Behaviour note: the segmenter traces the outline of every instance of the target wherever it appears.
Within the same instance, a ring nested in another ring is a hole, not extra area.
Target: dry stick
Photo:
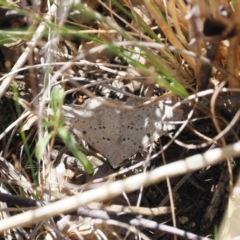
[[[94,210],[103,210],[107,212],[117,213],[121,212],[125,214],[128,213],[128,214],[137,215],[142,215],[157,216],[171,213],[171,211],[170,207],[158,207],[154,208],[140,207],[131,206],[113,205],[104,205],[100,203],[92,202],[85,207],[80,209],[82,210],[86,208]],[[24,206],[26,210],[30,210],[26,208],[29,207],[39,207],[50,204],[48,203],[50,202],[44,201],[34,200],[29,198],[16,195],[13,195],[6,193],[0,191],[0,201],[6,203],[10,205],[15,205],[19,206],[15,208],[11,208],[14,211],[21,211]],[[75,211],[69,214],[75,214],[79,215],[77,212],[81,211],[78,208],[77,211]],[[0,209],[0,211],[8,211],[10,208],[3,208],[5,209]]]
[[[173,227],[177,228],[175,227],[177,226],[176,219],[175,210],[173,196],[173,191],[171,185],[170,178],[168,177],[166,177],[167,189],[168,187],[169,194],[170,204],[172,211],[172,217]],[[164,166],[165,164],[166,166],[166,160],[164,152],[162,152],[161,154],[162,156]],[[162,149],[162,142],[160,138],[159,143],[160,141],[160,146]],[[174,240],[177,240],[177,236],[175,234],[174,236]]]
[[[79,208],[78,212],[77,210],[78,215],[83,216],[94,218],[97,218],[105,220],[117,220],[115,221],[126,223],[133,226],[147,228],[155,230],[163,231],[163,232],[172,234],[177,236],[184,237],[184,239],[201,240],[211,240],[208,238],[200,237],[192,233],[187,232],[174,227],[168,226],[163,224],[159,224],[155,221],[150,220],[143,218],[139,218],[134,216],[130,214],[119,215],[115,213],[116,214],[105,212],[107,211],[99,210],[94,210],[83,208]]]
[[[227,171],[225,168],[221,173],[217,185],[218,187],[214,192],[213,196],[211,200],[211,204],[209,206],[203,216],[202,221],[202,226],[206,227],[205,223],[207,222],[211,225],[216,214],[218,208],[220,204],[220,201],[215,200],[220,198],[218,196],[222,196],[225,190],[226,186],[226,181]],[[210,106],[211,104],[211,109],[212,119],[215,127],[219,135],[222,132],[220,123],[217,118],[216,115],[216,108],[215,110],[216,102],[217,98],[225,84],[226,84],[226,81],[224,81],[220,83],[219,88],[215,90],[211,99]],[[231,195],[233,188],[233,174],[232,165],[230,157],[227,157],[226,161],[227,161],[228,172],[229,178],[229,188],[230,188],[229,192],[229,196],[232,196]],[[221,137],[220,140],[224,148],[226,145],[226,139],[223,137]],[[216,203],[214,205],[215,206],[213,209],[213,205],[212,203]],[[229,199],[230,202],[230,197]]]
[[[126,66],[122,66],[122,65],[117,66],[116,64],[98,63],[92,63],[88,61],[84,60],[80,60],[80,61],[71,63],[77,66],[84,66],[86,65],[93,66],[100,69],[109,71],[109,72],[114,74],[118,74],[123,77],[129,79],[130,77],[125,76],[127,75],[121,75],[122,71],[115,70],[110,68],[110,67],[119,68],[126,68]],[[39,63],[41,64],[36,64],[32,66],[27,66],[17,69],[13,71],[13,70],[9,73],[5,74],[4,76],[0,78],[0,81],[2,81],[13,74],[13,73],[17,73],[16,74],[21,71],[33,69],[36,69],[49,66],[49,63]],[[67,62],[55,62],[50,64],[53,66],[61,66],[65,64]],[[131,78],[135,80],[138,77],[133,77]],[[83,78],[81,79],[85,79],[87,78]],[[139,76],[138,78],[140,78]]]
[[[166,177],[174,177],[206,167],[209,165],[215,165],[223,161],[228,157],[235,157],[240,155],[240,140],[239,142],[229,145],[222,149],[220,148],[211,150],[203,154],[199,154],[189,157],[184,160],[180,160],[157,168],[149,172],[141,173],[137,175],[129,177],[126,179],[106,184],[96,189],[90,190],[58,201],[48,205],[32,211],[30,211],[2,220],[0,226],[0,233],[9,229],[16,227],[25,226],[59,215],[59,212],[64,213],[74,211],[79,208],[79,207],[94,201],[100,201],[112,198],[117,196],[124,192],[128,193],[136,190],[142,186],[148,186],[161,181],[165,180]]]
[[[211,99],[211,103],[210,101],[211,107],[212,119],[215,127],[219,135],[222,131],[221,128],[221,124],[218,120],[216,114],[216,108],[215,110],[216,102],[217,98],[220,93],[222,88],[223,88],[226,83],[224,80],[219,86],[219,88],[215,90]],[[229,173],[229,178],[230,192],[232,192],[233,186],[233,177],[232,166],[230,158],[227,158],[227,162]],[[224,137],[221,137],[220,139],[224,147],[226,146],[226,141]]]
[[[40,40],[44,33],[48,25],[47,22],[51,21],[53,12],[56,12],[57,8],[58,7],[54,4],[53,4],[50,10],[46,15],[43,22],[41,22],[32,39],[29,43],[28,41],[28,45],[20,57],[11,70],[13,73],[7,76],[9,77],[5,78],[0,87],[0,98],[3,96],[10,85],[12,81],[17,74],[17,71],[14,71],[22,67],[27,60],[29,56],[32,52],[36,45]]]
[[[210,65],[220,71],[235,79],[238,79],[234,75],[230,73],[222,67],[220,67],[213,63],[207,58],[194,53],[190,51],[184,49],[180,49],[173,46],[151,42],[130,41],[126,41],[122,42],[114,42],[114,46],[122,46],[122,47],[134,45],[133,46],[162,49],[167,49],[174,52],[184,55],[188,55],[194,58],[196,58]],[[53,82],[57,80],[65,71],[78,61],[79,61],[89,55],[97,53],[109,48],[109,44],[104,44],[93,48],[86,52],[81,53],[72,59],[68,62],[65,63],[53,76],[52,80]]]
[[[203,143],[199,144],[186,144],[177,139],[174,140],[175,143],[182,147],[189,149],[198,149],[207,147],[212,144],[216,144],[219,139],[226,135],[226,137],[229,133],[237,123],[240,118],[240,109],[239,109],[234,116],[227,126],[222,130],[221,131],[218,135],[213,138],[207,138],[205,135],[201,134],[192,127],[189,125],[188,127],[196,134],[200,137],[208,141],[208,142]],[[239,139],[236,133],[234,132],[233,131],[234,136],[236,139],[237,142]]]
[[[192,176],[192,172],[190,173],[189,173],[185,175],[184,176],[177,184],[178,185],[174,186],[173,190],[171,191],[174,193],[176,193],[181,186]],[[159,206],[163,206],[169,201],[170,195],[168,194],[160,203],[158,206],[161,207]]]
[[[119,215],[119,211],[122,212],[124,208],[128,209],[128,207],[121,206],[117,205],[118,209],[114,209],[115,204],[110,211],[102,210],[100,208],[102,207],[101,204],[93,205],[96,209],[90,209],[85,207],[81,207],[77,209],[77,211],[72,213],[73,215],[85,217],[90,217],[96,219],[109,220],[113,220],[124,223],[133,225],[134,226],[148,228],[165,232],[189,239],[204,239],[196,235],[179,229],[175,227],[168,226],[163,224],[158,224],[157,222],[149,220],[139,217],[135,216],[135,214],[140,214],[137,207],[135,213],[133,212],[126,213]],[[41,206],[44,204],[49,204],[46,202],[42,202],[23,197],[19,196],[14,196],[9,194],[1,193],[0,191],[0,197],[1,201],[16,205],[23,206],[32,207],[37,206]],[[148,209],[146,208],[138,208],[141,209]],[[149,212],[151,215],[151,208]],[[106,206],[109,208],[112,206]],[[91,208],[91,203],[89,207]],[[22,208],[17,209],[21,210]]]
[[[80,207],[77,211],[72,213],[73,215],[86,217],[90,217],[96,219],[110,220],[114,220],[129,224],[140,226],[146,228],[148,227],[152,229],[157,229],[172,234],[176,234],[183,237],[184,236],[188,239],[200,239],[197,235],[169,226],[161,224],[161,225],[154,221],[151,221],[143,218],[139,218],[134,214],[140,214],[139,209],[144,211],[143,214],[147,212],[152,215],[151,209],[145,208],[141,207],[139,208],[135,207],[135,212],[131,211],[131,207],[126,207],[118,205],[114,205],[110,206],[106,206],[109,210],[109,211],[105,209],[101,211],[102,205],[96,203],[94,204],[90,204],[91,209],[84,207]],[[0,200],[9,204],[19,205],[18,211],[22,210],[22,206],[27,207],[32,207],[41,206],[49,203],[46,202],[42,202],[23,197],[7,194],[0,192]],[[128,213],[124,212],[124,209],[130,210]],[[169,212],[169,208],[165,208],[166,212],[165,213]],[[123,212],[124,214],[119,215],[119,212]],[[7,210],[9,209],[4,209]]]

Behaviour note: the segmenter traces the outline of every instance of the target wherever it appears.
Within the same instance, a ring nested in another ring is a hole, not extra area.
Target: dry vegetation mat
[[[26,1],[0,0],[0,153],[0,202],[1,206],[0,239],[182,239],[234,239],[239,236],[239,182],[238,178],[240,149],[239,132],[240,100],[240,63],[239,30],[240,0],[218,0],[111,0],[107,1],[95,0],[52,0]]]

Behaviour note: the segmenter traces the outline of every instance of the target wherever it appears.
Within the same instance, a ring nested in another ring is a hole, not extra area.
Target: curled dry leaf
[[[30,114],[26,119],[23,124],[23,126],[21,130],[22,131],[27,131],[34,125],[35,125],[38,118],[37,115],[33,114]]]

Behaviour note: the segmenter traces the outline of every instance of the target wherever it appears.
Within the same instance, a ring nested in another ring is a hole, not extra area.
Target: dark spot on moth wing
[[[158,131],[162,131],[162,129],[164,129],[165,124],[160,121],[158,122],[153,123],[153,126],[154,130],[160,132]]]
[[[124,160],[130,157],[135,154],[138,150],[138,142],[137,142],[132,138],[129,136],[125,136],[127,137],[123,137],[119,145],[119,147],[123,150],[121,151],[122,153],[122,160]]]

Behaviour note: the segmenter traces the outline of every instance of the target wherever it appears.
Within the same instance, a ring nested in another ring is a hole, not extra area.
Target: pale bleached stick
[[[177,176],[201,169],[209,165],[214,165],[219,163],[228,157],[233,157],[240,156],[240,141],[223,148],[219,148],[207,151],[203,154],[199,154],[157,168],[149,172],[145,172],[134,176],[129,177],[126,179],[114,182],[107,183],[103,186],[63,199],[38,209],[19,214],[15,216],[2,220],[0,224],[0,233],[12,228],[24,226],[42,221],[54,216],[64,213],[76,210],[78,208],[94,201],[100,201],[112,198],[117,196],[124,192],[131,192],[136,190],[142,186],[148,186],[159,182],[165,180],[166,177],[173,177]]]

